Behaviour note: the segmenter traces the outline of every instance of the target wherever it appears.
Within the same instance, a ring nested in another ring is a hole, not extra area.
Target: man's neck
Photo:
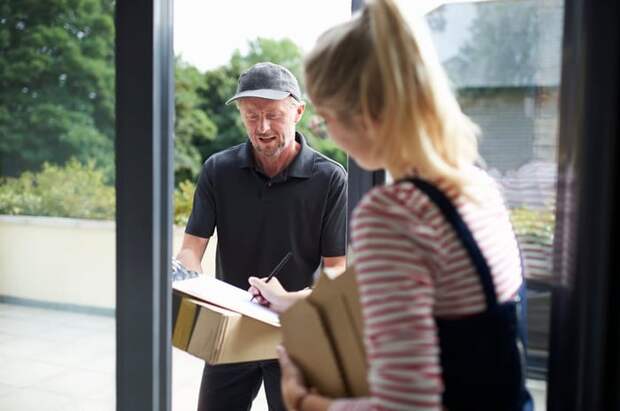
[[[301,149],[301,144],[294,140],[281,154],[276,157],[267,157],[261,156],[254,150],[254,155],[255,159],[263,173],[269,177],[273,177],[281,173],[285,168],[289,166]]]

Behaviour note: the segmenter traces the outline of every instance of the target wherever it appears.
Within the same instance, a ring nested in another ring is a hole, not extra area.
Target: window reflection
[[[549,331],[549,316],[551,307],[552,259],[557,169],[557,150],[558,114],[563,22],[563,2],[558,0],[532,1],[507,1],[498,1],[450,3],[436,7],[425,16],[444,67],[457,92],[463,109],[481,128],[482,134],[480,150],[487,167],[503,189],[524,258],[525,272],[528,282],[528,325],[529,331],[528,354],[528,378],[546,380]],[[543,397],[538,405],[544,407]]]

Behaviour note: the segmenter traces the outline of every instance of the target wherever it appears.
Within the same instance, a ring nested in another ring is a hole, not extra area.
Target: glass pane
[[[176,0],[174,29],[176,65],[175,140],[175,208],[174,253],[178,252],[191,207],[195,182],[202,163],[212,154],[245,141],[247,137],[235,105],[226,106],[224,102],[234,94],[239,74],[252,64],[263,61],[270,61],[287,66],[302,82],[301,69],[303,52],[311,48],[319,34],[336,23],[350,18],[351,0],[292,1],[268,0],[257,2],[242,0],[232,0],[216,3],[194,0]],[[204,361],[173,348],[173,410],[196,409]],[[327,139],[311,105],[307,101],[306,110],[298,128],[313,147],[346,166],[346,156]],[[205,272],[212,275],[215,271],[215,252],[217,239],[215,234],[209,241],[202,266]],[[265,396],[262,388],[253,404],[253,410],[268,410]]]
[[[426,16],[439,56],[458,94],[463,110],[480,126],[482,133],[480,149],[487,168],[503,188],[523,254],[528,288],[528,383],[535,397],[537,410],[546,410],[546,381],[551,300],[552,260],[556,188],[558,115],[563,23],[563,2],[558,0],[503,0],[505,1],[447,3],[431,9]]]
[[[7,0],[0,4],[0,195],[0,365],[0,410],[74,409],[105,410],[115,409],[115,288],[114,93],[114,25],[112,0],[63,2],[59,1],[33,2]]]

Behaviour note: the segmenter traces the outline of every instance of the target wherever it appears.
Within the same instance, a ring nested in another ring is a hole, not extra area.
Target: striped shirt
[[[376,410],[441,410],[442,381],[437,330],[434,318],[456,318],[485,311],[486,305],[479,277],[465,249],[451,226],[434,203],[410,182],[377,187],[367,194],[355,210],[351,226],[354,258],[363,309],[365,343],[369,366],[368,377],[371,394],[369,398],[335,400],[329,411]],[[517,244],[503,199],[492,178],[480,169],[473,169],[477,197],[485,200],[475,203],[438,183],[438,187],[451,199],[471,231],[489,265],[499,303],[515,298],[521,283],[521,266]]]

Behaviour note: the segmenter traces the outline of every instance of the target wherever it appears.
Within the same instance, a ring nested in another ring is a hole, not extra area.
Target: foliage
[[[73,157],[83,164],[93,162],[98,170],[103,170],[106,183],[114,183],[114,23],[113,18],[114,0],[7,0],[0,3],[0,140],[0,175],[15,177],[26,171],[37,172],[45,163],[62,165]],[[302,54],[298,46],[289,39],[258,38],[250,43],[246,52],[235,51],[227,64],[204,73],[177,58],[175,62],[175,181],[195,180],[204,160],[213,153],[245,141],[247,137],[235,106],[226,106],[225,101],[234,94],[239,75],[253,64],[262,61],[272,61],[286,66],[302,81]],[[322,133],[318,133],[310,126],[317,116],[309,103],[307,111],[298,127],[316,149],[346,165],[346,156]]]
[[[199,148],[207,146],[214,140],[217,134],[217,126],[211,119],[204,110],[200,109],[201,99],[198,93],[203,87],[203,75],[196,69],[177,58],[175,72],[175,148],[174,159],[175,175],[177,182],[197,177],[203,159]]]
[[[547,245],[553,244],[555,224],[555,213],[550,209],[516,208],[511,210],[511,219],[515,231],[518,236],[525,236],[536,240],[542,244]]]
[[[26,172],[16,178],[11,177],[2,179],[0,183],[0,214],[69,217],[91,219],[113,219],[115,212],[115,198],[114,187],[105,184],[105,174],[96,168],[94,161],[83,164],[72,158],[64,167],[44,163],[42,170],[36,173]]]
[[[195,188],[194,184],[190,180],[185,180],[179,184],[179,186],[174,193],[174,224],[181,226],[185,226],[187,224],[193,205],[193,199]]]
[[[61,165],[73,157],[84,163],[92,161],[105,172],[106,181],[114,182],[114,47],[113,0],[7,0],[0,4],[0,83],[0,170],[4,176],[16,176],[25,171],[38,171],[44,162]],[[288,39],[279,40],[260,38],[250,42],[247,52],[235,51],[227,64],[204,73],[177,58],[175,62],[175,182],[196,178],[202,163],[211,154],[246,140],[246,134],[235,107],[225,105],[225,101],[234,94],[239,75],[253,64],[262,61],[272,61],[286,66],[301,80],[302,55],[297,45]],[[346,158],[332,143],[313,133],[309,125],[314,115],[310,106],[299,127],[314,147],[344,163]]]
[[[18,177],[8,177],[0,179],[0,215],[25,215],[110,220],[115,218],[115,188],[106,183],[104,173],[96,167],[93,160],[84,165],[75,159],[71,159],[64,167],[44,163],[41,172],[24,172]],[[194,185],[191,181],[187,180],[180,183],[178,188],[174,192],[174,224],[185,226],[192,208],[194,190]]]
[[[15,176],[26,170],[38,170],[44,162],[63,164],[72,156],[84,162],[93,160],[104,170],[109,181],[113,175],[114,91],[114,45],[113,0],[7,0],[0,3],[0,115],[0,167],[4,175]]]
[[[330,158],[338,162],[346,168],[347,166],[347,157],[346,153],[336,146],[334,142],[329,137],[323,121],[319,116],[315,114],[315,110],[312,104],[307,101],[304,115],[298,125],[297,129],[306,136],[310,145],[315,149]]]

